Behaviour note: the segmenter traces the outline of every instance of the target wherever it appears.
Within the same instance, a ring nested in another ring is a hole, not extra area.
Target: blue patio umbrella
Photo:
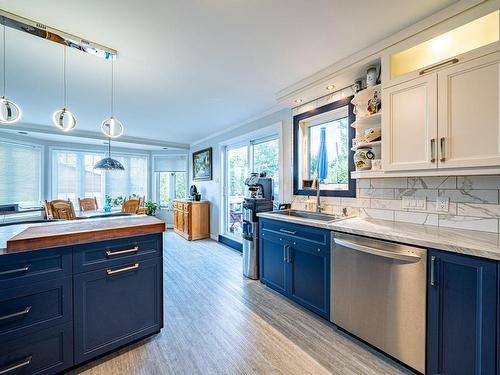
[[[328,174],[328,159],[326,143],[326,128],[322,127],[320,135],[320,145],[317,160],[317,175],[320,182],[324,181]]]

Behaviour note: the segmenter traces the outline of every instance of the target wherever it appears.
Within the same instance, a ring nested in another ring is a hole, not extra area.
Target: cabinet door
[[[177,220],[178,222],[178,210],[176,209],[174,209],[173,219],[173,223],[174,229],[178,229],[178,225]]]
[[[178,214],[177,219],[177,229],[182,232],[184,230],[183,213],[181,210],[178,210],[177,213]]]
[[[498,166],[500,162],[500,106],[499,83],[500,53],[495,53],[490,55],[453,66],[438,72],[438,86],[439,100],[438,104],[439,166],[444,168],[449,167],[467,167]]]
[[[281,236],[266,232],[261,234],[260,239],[259,253],[260,257],[260,273],[262,282],[272,288],[282,293],[286,293],[286,253],[285,245],[286,243]]]
[[[75,363],[80,363],[141,338],[159,331],[162,325],[162,271],[161,258],[156,258],[117,267],[79,274],[74,277],[74,347]]]
[[[190,231],[190,215],[188,211],[184,211],[183,214],[183,226],[182,231],[187,234],[191,234]]]
[[[427,374],[481,375],[481,374],[495,374],[496,328],[496,284],[497,266],[495,262],[467,256],[437,251],[430,251],[428,257],[429,264],[428,293],[427,350]]]
[[[382,125],[383,158],[384,170],[408,170],[431,169],[437,167],[436,157],[437,137],[437,77],[435,73],[382,90],[383,96],[384,113]]]
[[[287,260],[288,266],[288,289],[291,299],[327,319],[330,319],[330,258],[329,249],[308,244],[296,242],[289,247]]]

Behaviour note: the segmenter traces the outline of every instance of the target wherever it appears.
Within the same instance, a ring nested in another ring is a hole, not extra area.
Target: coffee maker
[[[243,231],[242,235],[243,239],[243,275],[254,280],[259,278],[258,269],[258,224],[257,213],[269,211],[273,211],[273,179],[266,177],[266,173],[253,173],[245,180],[246,190],[243,205]]]

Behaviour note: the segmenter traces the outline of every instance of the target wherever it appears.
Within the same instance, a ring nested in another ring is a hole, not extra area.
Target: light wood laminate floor
[[[331,323],[300,307],[256,281],[251,281],[241,276],[241,254],[212,240],[189,242],[170,231],[164,236],[164,272],[165,328],[157,335],[74,370],[74,374],[101,375],[128,374],[298,374],[410,374],[412,373],[335,328]]]

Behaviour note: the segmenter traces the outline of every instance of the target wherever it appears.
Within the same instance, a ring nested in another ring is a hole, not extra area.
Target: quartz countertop
[[[0,227],[0,255],[19,252],[79,244],[107,240],[117,238],[136,236],[165,232],[165,223],[156,217],[141,215],[126,217],[111,217],[48,223],[18,224]]]
[[[476,256],[500,261],[500,235],[493,233],[428,226],[357,217],[341,219],[333,222],[322,222],[314,220],[270,213],[258,213],[259,217],[278,220],[317,227],[339,232],[358,235],[429,248]]]

